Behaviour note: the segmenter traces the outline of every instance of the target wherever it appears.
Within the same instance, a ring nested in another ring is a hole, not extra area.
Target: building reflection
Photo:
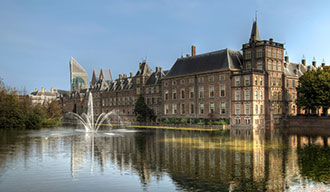
[[[309,181],[308,172],[302,177],[301,173],[304,160],[300,154],[311,151],[309,147],[317,146],[328,149],[330,137],[318,137],[293,135],[287,136],[274,132],[266,132],[262,130],[231,132],[229,136],[221,136],[216,133],[199,132],[193,131],[145,130],[134,133],[130,133],[114,136],[99,135],[95,137],[89,134],[80,134],[63,137],[24,137],[24,139],[9,140],[1,143],[9,146],[8,142],[17,142],[16,152],[6,152],[7,148],[0,148],[0,168],[17,159],[23,159],[28,163],[27,159],[32,155],[42,160],[46,155],[55,157],[64,151],[71,156],[71,172],[73,179],[78,179],[82,171],[89,171],[93,174],[115,169],[123,173],[138,175],[142,186],[147,187],[154,180],[161,180],[165,176],[169,176],[179,189],[191,191],[244,191],[287,191],[290,187],[306,185]],[[0,176],[5,170],[0,169]]]

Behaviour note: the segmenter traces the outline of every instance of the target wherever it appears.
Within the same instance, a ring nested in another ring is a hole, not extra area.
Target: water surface
[[[330,151],[328,145],[330,141],[330,137],[314,136],[285,135],[277,133],[251,132],[234,132],[227,136],[222,136],[217,133],[190,131],[128,129],[119,129],[111,131],[102,131],[97,134],[88,134],[73,128],[57,128],[31,131],[0,130],[0,191],[34,191],[158,191],[323,191],[330,191]]]

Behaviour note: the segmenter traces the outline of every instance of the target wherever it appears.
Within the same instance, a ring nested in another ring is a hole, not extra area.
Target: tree
[[[307,112],[310,110],[315,110],[320,108],[321,106],[324,110],[324,112],[328,112],[327,111],[330,106],[330,68],[329,66],[325,66],[321,68],[319,68],[316,70],[311,70],[304,73],[299,79],[299,85],[297,88],[298,96],[297,101],[297,105],[307,110]]]
[[[60,118],[62,115],[62,111],[61,106],[58,101],[54,100],[52,101],[48,104],[48,105],[46,109],[47,110],[47,114],[48,118]]]
[[[151,121],[155,121],[156,117],[156,116],[153,109],[149,108],[145,102],[144,96],[140,95],[135,105],[134,113],[136,117],[137,121],[142,122]]]

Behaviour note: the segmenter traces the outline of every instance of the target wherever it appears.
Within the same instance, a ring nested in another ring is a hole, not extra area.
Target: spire
[[[257,21],[255,20],[253,23],[253,25],[251,33],[250,42],[259,41],[260,39],[259,33],[257,25]]]

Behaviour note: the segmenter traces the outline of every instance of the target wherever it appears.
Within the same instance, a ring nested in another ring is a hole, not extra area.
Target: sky
[[[313,1],[295,0],[290,1],[282,0],[233,0],[229,1],[215,0],[121,0],[114,1],[106,0],[0,0],[0,77],[7,86],[15,87],[19,90],[25,89],[28,93],[43,87],[47,89],[53,88],[66,90],[70,90],[70,83],[69,62],[71,57],[75,58],[86,71],[90,82],[93,70],[111,69],[112,76],[117,78],[119,74],[137,73],[139,62],[145,59],[153,71],[157,65],[166,70],[170,69],[177,59],[183,55],[191,53],[191,45],[195,45],[197,54],[219,50],[227,48],[235,50],[241,50],[243,44],[248,42],[253,22],[257,10],[257,20],[261,39],[267,40],[272,37],[276,42],[284,43],[287,54],[292,62],[301,62],[303,55],[308,65],[312,63],[314,56],[318,66],[323,62],[330,64],[330,1],[324,0]]]

